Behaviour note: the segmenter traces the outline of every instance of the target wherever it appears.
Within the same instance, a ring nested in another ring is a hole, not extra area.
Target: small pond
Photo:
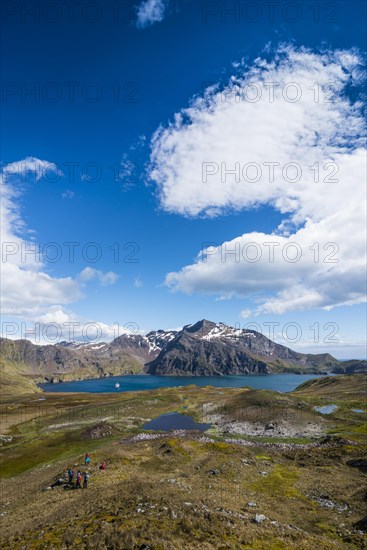
[[[327,405],[315,407],[313,409],[322,414],[326,414],[327,415],[332,413],[336,411],[338,407],[339,406],[335,405],[331,404],[332,405]]]
[[[361,409],[352,409],[352,412],[359,413],[365,413],[365,410]]]
[[[163,431],[178,430],[195,430],[204,431],[208,430],[211,426],[211,424],[201,423],[196,423],[191,416],[184,415],[177,413],[170,413],[168,414],[164,414],[146,423],[142,428],[149,430]]]

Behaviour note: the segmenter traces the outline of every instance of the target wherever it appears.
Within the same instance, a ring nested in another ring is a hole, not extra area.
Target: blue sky
[[[308,140],[291,121],[301,119],[303,132],[318,117],[316,157],[310,157],[310,145],[296,148],[297,161],[340,159],[340,177],[351,173],[359,183],[360,161],[351,157],[362,147],[360,122],[361,58],[365,52],[365,3],[357,1],[323,3],[299,2],[281,2],[271,18],[265,1],[252,3],[258,11],[250,12],[245,2],[223,2],[150,0],[119,3],[120,13],[109,0],[102,2],[82,2],[71,16],[62,2],[56,2],[57,11],[52,12],[48,2],[35,2],[36,13],[28,13],[23,3],[6,3],[2,14],[4,29],[1,141],[6,204],[6,242],[54,244],[60,257],[55,261],[34,262],[29,254],[26,262],[9,252],[2,266],[11,265],[10,286],[5,285],[5,322],[32,324],[69,321],[101,323],[105,337],[111,337],[108,325],[132,323],[141,330],[178,327],[205,318],[244,326],[256,322],[267,335],[266,322],[275,323],[275,339],[301,351],[328,351],[341,358],[364,357],[365,315],[363,269],[358,261],[350,273],[346,267],[361,255],[364,213],[361,209],[356,227],[354,209],[360,205],[360,193],[347,177],[342,183],[350,192],[350,200],[337,223],[319,205],[340,192],[338,204],[343,211],[344,187],[330,187],[327,194],[311,200],[305,183],[298,195],[279,183],[276,194],[265,186],[251,199],[226,182],[209,184],[204,193],[199,168],[205,162],[250,162],[258,159],[257,152],[271,140],[280,145],[261,159],[284,162],[293,141],[282,149],[277,130],[285,120],[280,109],[263,116],[251,102],[240,112],[228,99],[228,124],[220,126],[223,116],[214,91],[205,97],[210,107],[192,103],[211,84],[226,88],[231,77],[244,85],[250,71],[252,81],[264,73],[314,83],[316,73],[322,82],[339,82],[341,89],[328,111],[317,111],[307,102],[290,116],[289,134]],[[254,272],[252,262],[232,262],[230,254],[223,259],[223,245],[248,235],[258,243],[259,235],[279,235],[282,248],[292,236],[308,249],[311,242],[338,244],[340,258],[335,274],[306,263],[296,271],[291,264],[261,266]],[[36,175],[29,159],[38,159],[52,163],[41,178]],[[205,262],[196,257],[209,243],[222,248]],[[89,243],[95,242],[101,257],[95,263],[86,256]],[[287,323],[297,323],[303,332],[296,338]],[[72,261],[67,242],[78,242]],[[339,130],[329,127],[329,119],[340,119]],[[343,224],[353,246],[340,233]],[[292,229],[278,229],[285,219]],[[224,147],[214,136],[226,136]],[[226,7],[240,10],[233,14],[224,12]],[[298,200],[296,209],[288,207],[291,200]],[[179,112],[184,120],[172,123]],[[306,225],[309,235],[298,233]],[[182,113],[191,104],[194,112]],[[28,159],[19,171],[20,161]]]

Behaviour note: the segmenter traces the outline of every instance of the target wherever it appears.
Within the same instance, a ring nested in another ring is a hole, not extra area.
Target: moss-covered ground
[[[1,488],[0,517],[3,548],[13,549],[84,548],[161,549],[165,550],[196,549],[329,549],[364,548],[366,543],[366,456],[365,414],[352,412],[353,408],[365,410],[365,376],[355,375],[351,377],[338,377],[338,383],[319,380],[319,384],[307,384],[291,394],[235,389],[186,387],[120,394],[36,394],[5,399],[1,404],[2,451],[0,461]],[[209,414],[217,414],[234,422],[241,421],[243,409],[256,418],[255,411],[267,410],[260,422],[286,417],[290,421],[320,422],[327,437],[279,437],[230,434],[231,444],[217,423],[207,433],[194,432],[161,434],[153,440],[143,427],[146,421],[168,412],[190,414],[195,420],[205,422]],[[92,455],[89,488],[84,490],[66,489],[62,486],[49,488],[71,466],[84,470],[83,458],[86,451]],[[324,418],[314,410],[314,405],[338,404],[338,410]],[[256,524],[255,514],[263,514],[266,519]],[[102,472],[98,466],[105,459],[108,469]]]

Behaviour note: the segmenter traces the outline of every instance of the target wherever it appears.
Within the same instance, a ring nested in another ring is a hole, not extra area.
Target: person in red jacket
[[[76,480],[76,488],[82,488],[81,483],[82,479],[82,475],[80,471],[81,470],[78,470]]]
[[[104,471],[105,469],[106,471],[107,465],[105,461],[104,461],[103,461],[100,467],[100,469]]]

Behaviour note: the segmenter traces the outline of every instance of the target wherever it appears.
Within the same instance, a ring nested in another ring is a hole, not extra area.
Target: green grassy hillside
[[[362,401],[366,402],[367,382],[367,376],[364,374],[352,374],[354,375],[332,376],[309,380],[300,385],[295,392],[298,395],[331,399],[346,401]]]
[[[27,369],[24,365],[0,358],[0,397],[21,395],[31,393],[38,393],[42,391],[37,386],[33,376],[27,373]]]
[[[364,378],[356,382],[348,377],[340,377],[339,387],[354,387],[351,402],[344,394],[343,406],[331,415],[322,415],[313,409],[320,399],[316,392],[302,388],[290,394],[241,388],[229,389],[195,386],[116,394],[43,394],[41,400],[34,395],[3,400],[1,417],[2,449],[0,460],[0,519],[2,534],[2,547],[9,549],[83,548],[88,549],[238,549],[362,549],[365,539],[365,456],[366,452],[365,415],[351,412],[354,403],[364,400]],[[212,428],[204,434],[197,432],[162,434],[149,432],[143,428],[145,422],[161,414],[175,411],[193,416],[198,422],[211,422]],[[51,487],[70,465],[84,470],[83,459],[85,452],[91,452],[90,485],[86,491]],[[322,403],[334,402],[333,384],[319,379]],[[98,466],[104,459],[109,468],[103,473]],[[265,520],[255,523],[256,514],[264,514]]]

